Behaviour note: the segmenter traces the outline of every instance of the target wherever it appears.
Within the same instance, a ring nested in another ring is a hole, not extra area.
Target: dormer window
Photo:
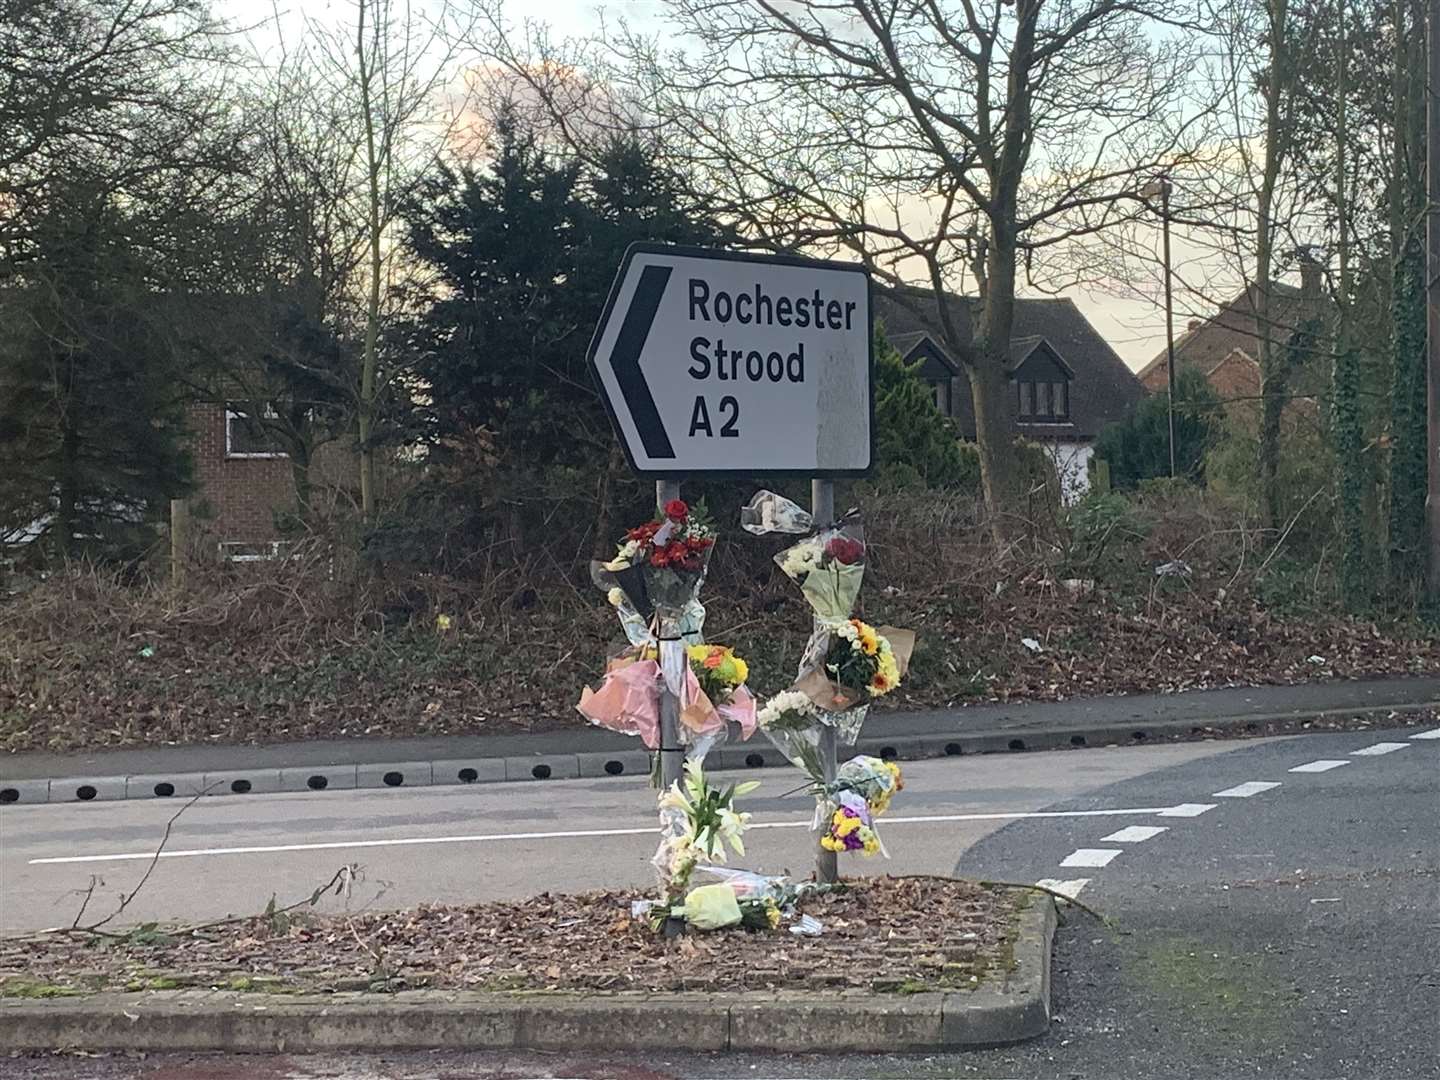
[[[1010,379],[1015,388],[1016,417],[1021,424],[1065,424],[1071,421],[1070,385],[1074,376],[1070,367],[1042,337],[1020,338],[1012,343],[1011,362],[1009,366]]]
[[[1069,418],[1069,382],[1063,379],[1055,380],[1017,379],[1015,383],[1017,390],[1017,413],[1020,420],[1032,422],[1066,422]]]

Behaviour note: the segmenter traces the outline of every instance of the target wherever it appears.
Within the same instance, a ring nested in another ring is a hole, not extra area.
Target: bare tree
[[[316,58],[328,91],[349,102],[357,128],[359,151],[345,193],[346,214],[363,229],[362,291],[363,331],[356,411],[362,515],[371,519],[375,511],[375,432],[379,402],[393,371],[384,369],[381,353],[382,323],[395,300],[397,243],[392,235],[402,199],[412,178],[443,149],[454,126],[456,110],[447,93],[455,76],[454,61],[467,29],[445,4],[423,17],[404,0],[351,0],[349,18],[333,24],[308,23],[308,29],[317,43]]]
[[[958,0],[831,0],[800,5],[771,0],[665,0],[663,31],[649,37],[623,29],[601,43],[558,45],[536,26],[508,26],[494,0],[479,0],[490,54],[529,85],[560,126],[579,114],[591,120],[607,101],[630,122],[640,116],[662,133],[661,144],[699,190],[715,197],[760,247],[844,255],[861,261],[885,284],[926,286],[897,293],[903,302],[925,306],[970,378],[987,508],[998,538],[1017,485],[1007,367],[1018,287],[1055,285],[1077,273],[1077,242],[1141,211],[1136,180],[1186,152],[1185,132],[1157,122],[1177,103],[1189,63],[1182,0]],[[944,298],[957,290],[975,292],[974,314]]]

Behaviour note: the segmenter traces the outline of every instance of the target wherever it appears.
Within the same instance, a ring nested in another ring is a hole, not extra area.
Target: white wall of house
[[[1079,500],[1090,489],[1089,464],[1093,454],[1093,447],[1088,443],[1058,441],[1044,444],[1051,455],[1060,484],[1062,502],[1068,506]]]

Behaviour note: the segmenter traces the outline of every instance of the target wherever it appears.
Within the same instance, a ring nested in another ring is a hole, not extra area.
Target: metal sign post
[[[816,529],[822,529],[835,520],[833,481],[822,479],[812,479],[811,486],[812,519]],[[826,724],[821,726],[821,736],[818,748],[824,781],[828,784],[835,780],[838,764],[838,753],[836,731],[833,726]],[[817,836],[816,841],[816,880],[822,883],[832,884],[838,881],[838,858],[836,852],[821,847]]]
[[[681,779],[686,751],[681,744],[679,729],[680,701],[662,678],[660,694],[660,723],[659,746],[661,790],[667,790]],[[680,497],[680,485],[678,481],[657,481],[655,487],[657,508],[663,516],[665,504]],[[657,639],[657,662],[661,644]]]

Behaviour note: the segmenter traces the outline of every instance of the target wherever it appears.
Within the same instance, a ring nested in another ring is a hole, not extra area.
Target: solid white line
[[[1409,736],[1410,740],[1440,740],[1440,728],[1420,733]]]
[[[1352,752],[1350,756],[1378,756],[1409,748],[1410,743],[1388,742],[1381,742],[1371,746]]]
[[[228,855],[284,853],[288,852],[530,840],[567,839],[655,834],[655,826],[635,828],[482,834],[246,846],[240,847],[166,850],[159,853],[161,859]],[[885,817],[886,826],[968,821],[1154,815],[1168,808],[1144,807],[1134,808],[1074,811],[1031,811],[900,817]],[[149,860],[156,857],[153,851],[40,858],[28,860],[28,865],[42,865]],[[790,821],[751,823],[750,829],[809,828],[811,818]]]
[[[1101,838],[1101,842],[1128,843],[1137,843],[1145,841],[1168,831],[1168,827],[1148,826],[1128,826]]]
[[[1278,782],[1265,782],[1251,781],[1214,793],[1212,797],[1241,798],[1247,798],[1272,789],[1282,785]]]
[[[1293,773],[1322,773],[1333,769],[1351,764],[1352,762],[1345,760],[1321,759],[1297,766],[1287,770]]]
[[[1182,803],[1159,812],[1156,816],[1167,817],[1197,817],[1211,810],[1216,808],[1217,804]]]
[[[1098,868],[1106,866],[1117,856],[1121,853],[1121,849],[1093,849],[1081,848],[1073,852],[1059,863],[1060,867],[1089,867]]]
[[[1048,878],[1037,881],[1037,885],[1073,899],[1077,898],[1079,894],[1092,879],[1085,878],[1065,880]]]

